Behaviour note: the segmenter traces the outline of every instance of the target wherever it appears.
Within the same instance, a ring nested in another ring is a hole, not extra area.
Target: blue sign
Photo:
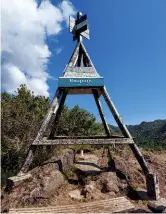
[[[61,87],[94,87],[92,86],[97,87],[105,86],[104,85],[104,78],[100,77],[101,78],[71,78],[73,77],[69,78],[59,77],[59,79],[58,86]]]

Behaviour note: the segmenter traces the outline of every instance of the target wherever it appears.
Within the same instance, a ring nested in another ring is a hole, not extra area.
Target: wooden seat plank
[[[124,197],[120,197],[116,198],[110,199],[96,201],[90,202],[85,202],[67,205],[55,206],[42,207],[34,208],[20,208],[10,209],[9,213],[88,213],[86,212],[100,213],[109,212],[107,213],[114,212],[119,212],[130,211],[134,210],[134,205],[128,200]]]

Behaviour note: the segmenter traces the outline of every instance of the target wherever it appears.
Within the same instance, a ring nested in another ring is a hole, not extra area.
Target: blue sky
[[[90,25],[90,41],[84,39],[84,44],[98,73],[104,77],[106,87],[118,111],[126,124],[138,124],[143,121],[152,121],[158,119],[166,119],[166,13],[166,0],[71,0],[74,9],[69,1],[51,0],[28,0],[24,1],[20,0],[5,0],[2,9],[2,45],[2,89],[12,94],[19,85],[24,83],[37,94],[45,95],[49,95],[52,100],[58,84],[57,78],[62,75],[64,69],[77,43],[72,41],[72,35],[67,28],[68,15],[80,11],[84,14],[88,13],[88,21]],[[99,115],[94,100],[93,96],[87,95],[74,96],[67,96],[66,104],[71,108],[77,104],[82,108],[86,109],[91,112],[99,119]],[[115,123],[103,99],[101,99],[106,117],[109,123],[115,124]],[[37,7],[36,1],[39,3]],[[48,73],[52,78],[49,78]]]
[[[166,23],[166,0],[159,0],[103,0],[105,1],[87,0],[82,1],[74,0],[72,2],[77,11],[88,14],[88,21],[90,25],[90,32],[91,40],[89,41],[84,39],[85,46],[99,74],[104,77],[106,87],[115,105],[126,124],[138,124],[143,121],[152,121],[156,119],[166,119]],[[68,32],[67,28],[57,37],[59,47],[63,49],[60,54],[52,56],[49,66],[49,70],[52,76],[56,78],[61,75],[77,42],[72,42],[72,35]],[[77,104],[82,108],[85,108],[99,118],[93,97],[89,95],[67,96],[66,104],[71,107]],[[103,106],[108,122],[114,123],[110,113],[102,98]],[[50,91],[52,96],[57,86],[57,81],[49,80]],[[51,49],[53,50],[55,41],[50,40],[49,43]]]

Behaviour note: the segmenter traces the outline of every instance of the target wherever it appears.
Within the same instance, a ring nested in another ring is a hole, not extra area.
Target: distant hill
[[[137,143],[141,145],[143,147],[157,148],[162,149],[166,149],[166,120],[156,120],[152,122],[142,122],[141,124],[137,125],[129,125],[127,126],[130,132],[135,139]],[[117,127],[111,126],[112,129],[117,133],[119,133],[119,129]]]

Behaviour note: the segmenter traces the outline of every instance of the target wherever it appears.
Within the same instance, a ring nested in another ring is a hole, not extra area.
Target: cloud
[[[58,48],[55,50],[57,55],[61,53],[60,52],[64,49],[62,48]]]
[[[2,36],[2,89],[8,92],[12,93],[18,88],[20,84],[26,84],[29,89],[33,90],[36,95],[40,95],[49,96],[49,87],[47,83],[48,77],[49,79],[49,74],[47,70],[47,66],[49,59],[52,54],[46,42],[46,38],[50,36],[56,36],[62,30],[62,26],[63,22],[68,22],[68,16],[76,14],[74,8],[70,1],[63,1],[59,6],[55,6],[48,0],[43,0],[38,7],[36,0],[3,0],[1,8],[2,24],[1,34]],[[57,48],[58,52],[61,50]]]
[[[71,2],[70,2],[66,0],[67,1],[64,0],[60,5],[60,7],[62,11],[63,17],[66,22],[67,26],[69,24],[68,19],[69,21],[69,16],[71,15],[75,15],[73,14],[74,8]]]

